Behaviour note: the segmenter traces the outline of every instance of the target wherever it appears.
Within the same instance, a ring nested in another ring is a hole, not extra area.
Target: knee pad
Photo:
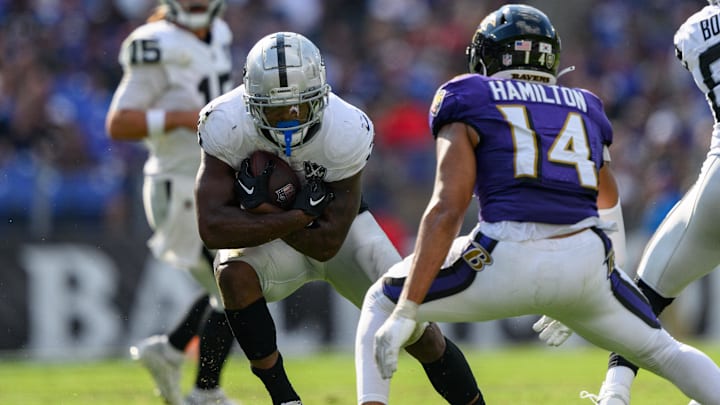
[[[276,329],[271,315],[267,307],[267,304],[264,298],[261,298],[245,308],[237,310],[225,310],[228,321],[232,329],[236,339],[249,360],[257,360],[265,358],[277,350],[276,337]]]

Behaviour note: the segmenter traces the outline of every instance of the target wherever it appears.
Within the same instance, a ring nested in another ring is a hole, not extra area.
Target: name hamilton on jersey
[[[492,95],[493,101],[513,101],[536,102],[566,106],[576,108],[587,113],[587,104],[583,94],[580,90],[565,87],[540,85],[540,84],[525,82],[502,80],[492,80],[487,82],[490,88]]]

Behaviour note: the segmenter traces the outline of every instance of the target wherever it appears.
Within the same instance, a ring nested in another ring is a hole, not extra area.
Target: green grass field
[[[471,350],[464,348],[483,391],[488,404],[591,404],[588,400],[579,399],[580,390],[597,391],[604,374],[608,354],[595,348],[552,349],[533,345],[499,350]],[[98,362],[57,364],[0,361],[0,405],[129,405],[158,405],[162,403],[153,393],[153,386],[148,373],[138,364],[125,359]],[[286,366],[296,389],[307,405],[336,404],[355,404],[355,393],[353,360],[350,354],[332,352],[303,357],[292,356],[286,359]],[[406,356],[400,360],[400,369],[393,380],[391,403],[397,405],[440,404],[444,403],[431,388],[421,368],[413,359]],[[234,355],[224,371],[223,386],[229,395],[247,405],[271,405],[263,386],[250,372],[247,361],[241,355]],[[633,388],[633,405],[687,404],[687,398],[669,383],[642,370]],[[183,386],[187,390],[192,384],[194,376],[194,365],[190,360],[184,369]],[[699,342],[698,346],[715,359],[720,359],[720,345]]]

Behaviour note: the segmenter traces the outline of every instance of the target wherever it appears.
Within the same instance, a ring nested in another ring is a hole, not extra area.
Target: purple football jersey
[[[488,222],[509,221],[572,224],[589,217],[598,215],[596,203],[599,170],[603,163],[603,145],[610,145],[612,141],[612,129],[599,98],[587,90],[504,79],[497,79],[475,74],[468,74],[454,78],[439,88],[430,111],[430,125],[435,136],[444,125],[454,122],[461,122],[473,127],[481,137],[475,152],[477,176],[475,192],[479,200],[483,220]]]

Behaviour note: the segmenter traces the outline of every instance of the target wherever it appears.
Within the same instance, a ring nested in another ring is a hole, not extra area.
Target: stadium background
[[[149,234],[140,200],[144,151],[139,144],[111,142],[102,127],[112,93],[122,74],[116,58],[121,40],[145,19],[154,0],[0,0],[0,247],[0,354],[38,359],[91,358],[123,355],[129,343],[170,326],[198,289],[185,274],[151,259],[144,244]],[[303,32],[323,50],[333,91],[368,111],[376,126],[376,150],[366,170],[364,191],[372,208],[403,254],[411,250],[414,233],[431,188],[434,169],[433,143],[427,129],[427,110],[436,86],[466,69],[464,50],[481,17],[506,2],[467,0],[228,0],[225,16],[234,33],[235,82],[239,82],[244,55],[260,37],[276,30]],[[613,164],[620,181],[632,267],[636,264],[646,240],[672,205],[694,181],[708,146],[712,120],[707,104],[672,54],[672,34],[684,19],[707,2],[698,0],[560,0],[527,2],[544,10],[553,20],[563,40],[562,67],[574,65],[577,69],[560,80],[563,85],[586,87],[601,96],[615,129]],[[325,285],[313,283],[282,303],[273,305],[282,347],[306,351],[315,347],[350,347],[357,313]],[[712,275],[688,289],[667,316],[667,324],[677,334],[711,338],[720,337],[720,305],[712,300],[720,288],[720,276]],[[447,327],[457,340],[484,346],[536,341],[529,327],[533,319],[522,319]],[[582,345],[575,337],[569,344]]]

